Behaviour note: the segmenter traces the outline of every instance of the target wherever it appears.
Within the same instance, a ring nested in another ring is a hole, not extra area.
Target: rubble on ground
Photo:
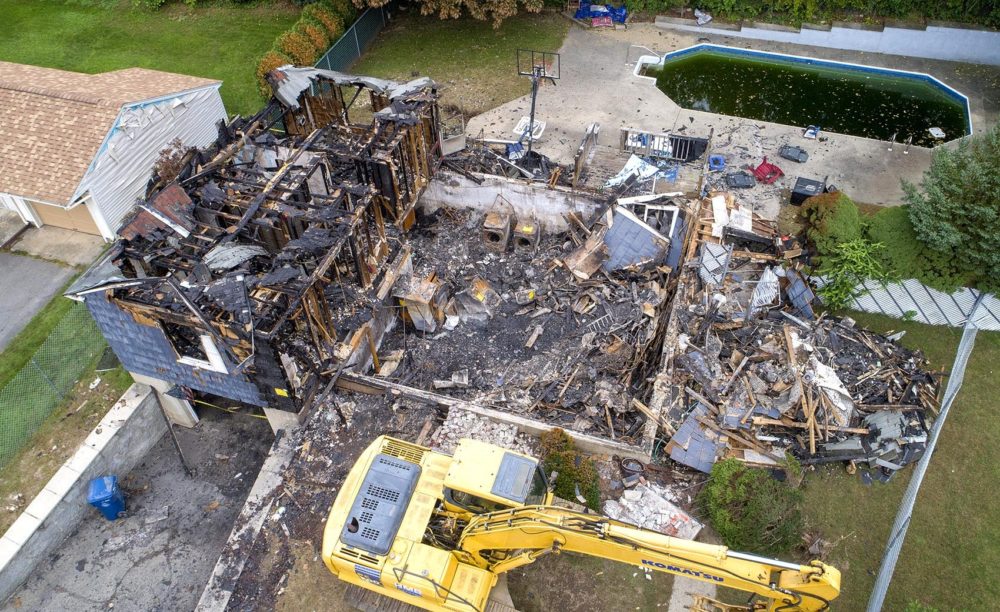
[[[686,199],[636,198],[620,201],[586,223],[576,215],[567,219],[567,231],[545,231],[534,219],[513,219],[499,197],[497,206],[487,214],[443,208],[421,218],[409,235],[412,263],[403,269],[394,291],[405,324],[387,333],[379,353],[390,357],[388,370],[377,373],[392,381],[578,431],[633,444],[641,440],[648,413],[649,380],[657,368],[662,336],[661,316],[669,304],[668,282],[679,255]],[[481,239],[468,238],[480,229]]]
[[[936,412],[938,383],[921,354],[904,348],[884,336],[856,328],[852,319],[815,315],[810,303],[813,297],[793,260],[798,251],[783,251],[772,227],[753,215],[748,215],[728,196],[716,196],[704,202],[696,252],[680,281],[684,286],[675,296],[676,331],[672,367],[677,400],[665,416],[672,437],[665,451],[677,462],[707,473],[716,461],[731,457],[759,467],[782,468],[787,454],[804,464],[835,462],[867,463],[876,478],[885,481],[893,472],[920,458],[926,446],[929,412]]]
[[[624,490],[619,500],[608,500],[604,502],[603,513],[610,518],[679,538],[693,540],[701,530],[702,524],[693,518],[686,512],[669,500],[673,496],[668,489],[651,483],[637,485],[633,488]]]
[[[453,454],[461,438],[469,438],[498,446],[502,448],[531,456],[537,456],[537,440],[518,431],[516,426],[496,422],[484,417],[459,409],[451,409],[444,421],[431,436],[429,446],[434,449],[447,454]]]

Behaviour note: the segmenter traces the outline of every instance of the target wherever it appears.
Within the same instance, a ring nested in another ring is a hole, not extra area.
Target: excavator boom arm
[[[470,562],[496,573],[501,573],[532,562],[546,551],[569,551],[618,561],[751,592],[770,600],[769,610],[826,610],[830,601],[839,594],[840,574],[838,570],[818,562],[805,566],[730,551],[725,547],[678,539],[607,518],[549,506],[527,506],[478,516],[466,526],[458,543],[458,554]]]

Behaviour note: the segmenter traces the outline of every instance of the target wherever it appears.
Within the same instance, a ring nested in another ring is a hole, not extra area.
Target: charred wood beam
[[[272,178],[264,188],[252,201],[238,223],[234,226],[228,229],[229,235],[223,238],[220,243],[226,243],[234,239],[238,234],[249,222],[257,212],[270,193],[271,188],[278,185],[294,167],[294,163],[309,146],[323,134],[324,129],[319,129],[310,134]]]

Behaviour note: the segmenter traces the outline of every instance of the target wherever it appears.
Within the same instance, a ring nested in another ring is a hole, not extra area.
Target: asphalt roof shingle
[[[0,61],[0,191],[57,204],[68,204],[123,105],[165,96],[215,84],[219,81],[140,68],[130,68],[93,75]]]

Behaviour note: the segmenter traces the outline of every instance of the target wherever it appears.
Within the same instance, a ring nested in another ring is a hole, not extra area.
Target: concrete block
[[[68,494],[81,477],[80,472],[77,471],[64,464],[49,481],[44,488],[62,497]]]
[[[47,489],[42,489],[27,507],[24,512],[31,515],[43,522],[48,518],[50,514],[63,499],[65,497]]]
[[[84,442],[85,445],[99,452],[107,446],[108,442],[112,440],[124,422],[124,419],[116,418],[109,418],[107,414],[94,430],[93,429]]]
[[[8,539],[17,544],[23,546],[35,533],[41,523],[40,519],[23,512],[11,526],[4,535],[4,539]]]
[[[171,423],[189,428],[195,426],[199,420],[190,402],[173,397],[166,394],[174,385],[172,383],[133,372],[130,372],[136,382],[145,384],[153,388],[162,407]]]
[[[13,560],[20,550],[21,546],[13,541],[5,537],[0,537],[0,572]]]
[[[265,407],[263,410],[274,433],[276,434],[281,430],[292,431],[298,429],[303,421],[300,414],[283,410],[269,408]]]
[[[77,450],[71,458],[64,464],[71,469],[81,474],[87,473],[93,461],[100,453],[93,447],[83,444]]]

